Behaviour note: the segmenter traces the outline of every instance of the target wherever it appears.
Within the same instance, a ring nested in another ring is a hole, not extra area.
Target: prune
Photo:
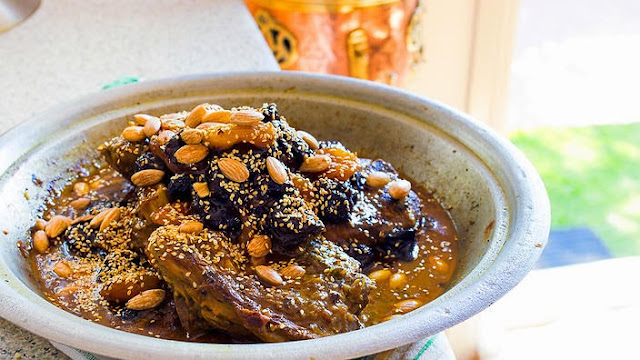
[[[103,261],[103,265],[98,274],[98,280],[103,281],[105,277],[108,278],[124,271],[138,266],[140,262],[140,255],[133,251],[116,249],[107,254]]]
[[[81,222],[70,226],[65,232],[63,236],[63,240],[66,244],[69,250],[75,253],[84,254],[89,254],[92,250],[92,244],[97,234],[97,230],[90,227],[88,222]]]
[[[389,163],[383,160],[378,159],[373,161],[369,164],[368,169],[370,171],[379,171],[389,173],[396,173],[396,172],[392,165]]]
[[[353,197],[351,188],[346,183],[326,178],[320,178],[313,183],[316,189],[315,196],[315,207],[317,208],[319,217],[323,220],[333,223],[340,223],[348,220],[353,207]]]
[[[154,155],[153,153],[149,152],[145,152],[135,160],[135,172],[147,169],[152,169],[166,171],[166,166],[162,160]]]
[[[172,200],[187,200],[191,197],[192,191],[192,180],[188,175],[184,174],[176,174],[170,178],[167,188],[170,196]]]
[[[362,175],[361,171],[357,171],[349,180],[351,187],[356,190],[363,190],[365,189],[366,181],[366,177]]]
[[[374,264],[375,257],[375,253],[369,246],[351,242],[346,250],[347,254],[360,262],[361,266],[361,270],[365,272]]]
[[[319,235],[324,229],[323,223],[301,198],[285,195],[275,203],[268,213],[266,225],[272,238],[272,244],[274,251],[285,253],[289,252],[294,249],[304,240],[312,236]]]
[[[278,139],[275,145],[271,146],[269,150],[270,156],[274,156],[288,167],[294,169],[298,169],[306,157],[311,155],[311,151],[307,143],[302,138],[297,135],[293,129],[278,121],[273,121],[274,125],[279,128],[281,135]]]
[[[411,261],[417,258],[419,250],[416,238],[416,230],[412,228],[410,229],[397,229],[385,237],[382,242],[377,245],[377,249],[383,258],[396,258],[405,261]]]
[[[224,232],[227,236],[233,239],[237,238],[242,229],[242,222],[240,219],[240,215],[233,205],[226,200],[216,196],[211,196],[204,198],[200,198],[197,195],[192,202],[192,207],[196,214],[198,214],[201,220],[207,228]]]
[[[132,310],[128,308],[124,307],[121,311],[120,314],[120,318],[124,321],[128,321],[136,319],[142,312],[143,311]]]
[[[263,105],[262,112],[264,116],[264,121],[267,122],[275,120],[280,120],[280,116],[279,116],[276,104],[272,103],[270,104],[265,104],[266,106]]]

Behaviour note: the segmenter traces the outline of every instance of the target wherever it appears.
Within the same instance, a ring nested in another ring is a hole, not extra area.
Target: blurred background
[[[382,82],[428,96],[468,113],[511,139],[537,167],[551,199],[552,233],[538,266],[516,289],[482,314],[446,333],[459,359],[632,358],[635,329],[628,319],[640,319],[640,290],[635,279],[640,251],[640,110],[636,99],[640,91],[640,2],[636,0],[271,0],[106,1],[92,0],[0,0],[0,99],[0,118],[16,123],[20,117],[98,89],[154,78],[215,71],[285,69],[337,74]],[[252,49],[256,55],[225,61],[224,54],[247,52]],[[207,20],[221,13],[229,15],[220,22]],[[30,93],[31,84],[38,85],[40,92]],[[210,37],[229,41],[210,44]]]

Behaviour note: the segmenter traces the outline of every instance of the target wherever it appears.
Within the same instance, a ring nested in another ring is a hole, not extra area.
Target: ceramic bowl
[[[193,359],[223,358],[227,359],[354,358],[401,346],[441,331],[468,318],[489,306],[517,284],[534,265],[547,240],[550,219],[548,198],[540,178],[528,160],[508,141],[466,115],[434,101],[383,85],[347,78],[288,72],[201,75],[138,83],[100,92],[51,110],[5,133],[0,139],[0,207],[4,216],[0,217],[0,229],[8,231],[0,243],[0,316],[45,338],[70,346],[114,358]],[[28,230],[41,213],[47,189],[32,181],[33,174],[52,187],[63,187],[66,172],[81,156],[94,152],[96,145],[119,132],[131,115],[142,112],[157,114],[190,108],[202,102],[217,103],[225,107],[246,104],[258,107],[265,102],[276,102],[293,126],[304,129],[320,139],[336,139],[366,157],[383,158],[426,187],[449,209],[459,232],[460,264],[447,291],[434,301],[405,316],[357,331],[318,339],[283,343],[241,345],[190,343],[158,339],[124,332],[98,325],[63,311],[42,298],[15,243],[27,238]]]

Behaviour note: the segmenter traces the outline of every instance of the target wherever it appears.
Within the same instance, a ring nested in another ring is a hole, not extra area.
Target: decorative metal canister
[[[420,11],[419,0],[246,0],[247,5],[271,48],[282,69],[338,74],[377,81],[389,84],[400,84],[411,64],[421,59],[421,45],[418,28]]]

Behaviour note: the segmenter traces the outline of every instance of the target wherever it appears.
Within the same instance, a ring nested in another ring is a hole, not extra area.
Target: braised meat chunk
[[[370,279],[358,271],[359,264],[334,244],[320,238],[311,240],[305,253],[295,258],[278,262],[270,267],[258,265],[253,267],[240,247],[230,242],[222,233],[205,230],[197,234],[179,232],[177,226],[164,226],[152,233],[147,249],[152,263],[173,290],[175,299],[184,299],[191,317],[195,314],[203,318],[214,327],[240,336],[253,335],[264,341],[272,342],[315,338],[357,329],[363,326],[357,315],[368,304],[368,295],[373,286]]]

